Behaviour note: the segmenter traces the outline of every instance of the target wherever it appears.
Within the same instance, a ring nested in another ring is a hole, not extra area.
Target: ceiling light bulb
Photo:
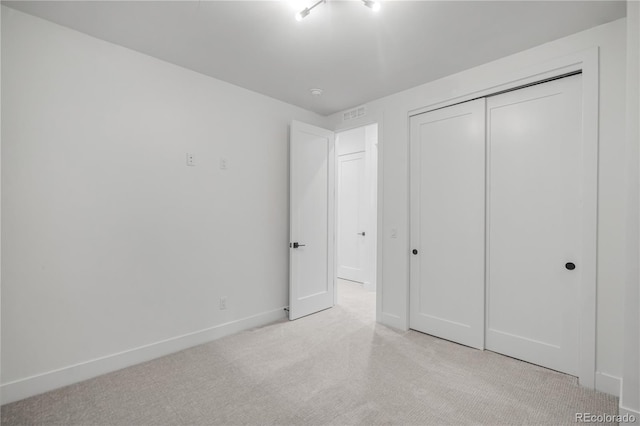
[[[305,8],[305,9],[301,11],[295,15],[295,19],[298,21],[300,21],[310,13],[310,9],[309,8]]]
[[[381,5],[379,1],[371,0],[363,0],[365,6],[369,7],[370,8],[374,11],[379,11],[381,7]]]
[[[312,88],[314,89],[310,89],[310,91],[312,95],[317,97],[322,95],[323,92],[322,89],[316,88]]]

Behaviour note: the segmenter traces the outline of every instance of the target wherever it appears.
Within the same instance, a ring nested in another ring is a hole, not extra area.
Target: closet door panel
[[[484,336],[484,252],[485,152],[484,133],[485,100],[481,99],[411,117],[411,247],[410,328],[476,348],[482,348]]]
[[[577,75],[487,98],[488,188],[488,228],[487,319],[486,344],[488,349],[540,365],[575,375],[578,371],[578,307],[581,270],[582,147],[581,76]]]

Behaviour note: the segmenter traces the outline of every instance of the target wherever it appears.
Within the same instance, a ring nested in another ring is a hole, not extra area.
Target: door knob
[[[365,232],[364,231],[357,234],[358,235],[365,236]]]
[[[565,268],[568,270],[573,270],[577,267],[576,266],[574,263],[570,262],[569,262],[565,264]]]
[[[418,250],[417,249],[413,249],[412,252],[415,256],[416,255],[418,254]]]
[[[299,244],[298,242],[294,242],[292,245],[293,249],[294,248],[304,247],[306,245],[304,244]]]

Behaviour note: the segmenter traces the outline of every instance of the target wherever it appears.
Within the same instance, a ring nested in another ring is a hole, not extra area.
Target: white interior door
[[[486,348],[530,362],[574,375],[578,375],[578,309],[581,275],[581,242],[583,189],[582,182],[582,146],[581,75],[577,75],[487,98],[488,178],[487,311]]]
[[[335,261],[334,250],[335,245],[334,234],[335,211],[334,213],[335,171],[334,132],[299,122],[293,121],[290,128],[290,286],[289,319],[295,319],[333,306],[334,302]]]
[[[338,216],[338,233],[337,256],[338,262],[337,277],[358,282],[364,282],[364,273],[366,249],[365,243],[367,236],[364,228],[365,224],[365,215],[367,208],[365,201],[366,190],[365,183],[365,152],[358,152],[338,156]]]
[[[473,347],[482,348],[484,332],[484,296],[485,160],[485,100],[481,99],[414,116],[411,120],[411,240],[410,328]]]

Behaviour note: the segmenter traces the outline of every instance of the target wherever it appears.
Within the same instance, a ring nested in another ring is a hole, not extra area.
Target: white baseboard
[[[621,383],[621,379],[617,377],[604,373],[596,372],[595,377],[595,386],[596,390],[618,397],[620,396]]]
[[[228,335],[274,322],[286,317],[284,307],[276,310],[229,322],[194,332],[139,347],[33,376],[0,385],[1,404],[5,404],[32,396],[118,370],[221,338]]]
[[[640,412],[626,408],[622,406],[619,406],[619,415],[624,419],[629,419],[633,418],[634,420],[633,422],[629,421],[624,423],[620,422],[621,425],[626,425],[624,426],[631,425],[640,425]]]
[[[382,312],[381,315],[381,319],[380,323],[390,327],[404,331],[408,330],[408,324],[404,321],[403,321],[401,317],[393,314]]]
[[[625,404],[625,400],[624,394],[622,386],[619,399],[619,415],[623,416],[620,422],[620,425],[640,425],[640,410],[628,408]]]

